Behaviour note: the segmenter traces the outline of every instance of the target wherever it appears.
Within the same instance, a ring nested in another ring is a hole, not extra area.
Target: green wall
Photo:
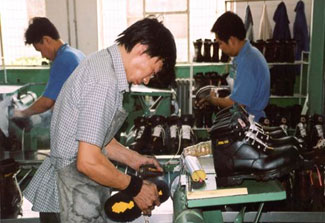
[[[39,67],[35,68],[25,67],[17,67],[15,68],[14,67],[6,69],[7,79],[7,84],[14,85],[22,85],[30,83],[34,84],[28,88],[39,96],[41,95],[44,89],[49,77],[49,67]],[[5,84],[4,70],[0,70],[0,84]]]

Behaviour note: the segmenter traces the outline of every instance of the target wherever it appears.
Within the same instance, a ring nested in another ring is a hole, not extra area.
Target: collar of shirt
[[[246,40],[244,45],[236,57],[234,57],[233,62],[236,65],[244,58],[246,53],[247,53],[248,50],[251,46],[248,40]]]
[[[117,44],[115,44],[108,48],[108,50],[111,55],[113,63],[113,65],[118,81],[118,88],[120,92],[129,92],[129,84],[127,80],[126,75],[125,69],[123,64],[121,55],[118,49],[118,48]]]
[[[56,55],[57,56],[61,54],[61,52],[62,54],[64,50],[68,45],[69,44],[65,43],[61,46],[60,47],[57,52]]]

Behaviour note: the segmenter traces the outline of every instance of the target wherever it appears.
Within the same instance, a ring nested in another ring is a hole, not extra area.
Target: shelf
[[[293,62],[274,62],[268,63],[269,66],[280,65],[298,65],[307,64],[305,65],[309,64],[308,62],[304,61],[294,61],[296,62],[291,63]]]
[[[306,95],[296,94],[292,95],[294,96],[287,95],[289,96],[285,95],[281,96],[277,95],[271,95],[270,98],[281,99],[281,98],[285,99],[292,98],[306,98]]]
[[[176,67],[181,67],[196,66],[213,66],[213,65],[217,66],[230,65],[231,63],[215,62],[196,62],[192,63],[182,63],[176,64]]]
[[[216,66],[230,65],[233,63],[227,62],[229,63],[215,62],[196,62],[192,63],[182,63],[176,64],[176,67],[182,67],[193,66],[197,67],[204,66],[211,66],[215,65]],[[308,65],[309,63],[306,61],[297,61],[293,62],[274,62],[266,63],[270,66],[279,65],[300,65],[304,64]]]

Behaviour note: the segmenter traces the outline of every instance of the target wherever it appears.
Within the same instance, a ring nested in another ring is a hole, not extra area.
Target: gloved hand
[[[141,210],[136,204],[132,196],[122,192],[118,192],[106,201],[104,207],[107,217],[114,221],[119,222],[125,222],[132,221],[137,218],[141,216]],[[152,166],[148,167],[147,165],[139,169],[139,176],[142,177],[141,173],[143,173],[147,180],[155,184],[156,184],[159,196],[160,202],[161,203],[165,202],[170,196],[170,191],[168,186],[166,182],[158,177],[158,172],[160,172],[159,176],[163,173],[159,171],[153,171],[153,173],[147,173],[153,168]]]

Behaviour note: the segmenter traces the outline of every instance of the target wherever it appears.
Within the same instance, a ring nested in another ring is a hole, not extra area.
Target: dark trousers
[[[56,213],[44,212],[40,212],[40,223],[58,223],[62,222],[60,220],[60,213]]]

